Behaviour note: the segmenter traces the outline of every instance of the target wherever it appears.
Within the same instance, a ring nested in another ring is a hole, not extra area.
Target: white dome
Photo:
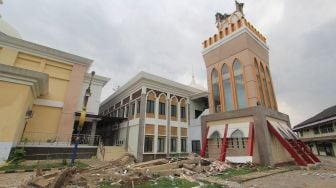
[[[1,18],[0,19],[0,31],[4,33],[9,36],[21,39],[21,35],[18,32],[18,31],[5,21]]]

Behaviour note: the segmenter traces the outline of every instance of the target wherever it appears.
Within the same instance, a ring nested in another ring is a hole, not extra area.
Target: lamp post
[[[78,125],[77,130],[73,152],[71,162],[71,166],[74,166],[75,160],[77,157],[77,153],[80,136],[80,132],[84,124],[86,116],[87,110],[87,106],[88,100],[91,95],[91,85],[93,78],[95,74],[95,73],[93,70],[91,73],[91,77],[88,88],[86,89],[83,102],[83,106],[81,111],[81,115],[80,116]]]

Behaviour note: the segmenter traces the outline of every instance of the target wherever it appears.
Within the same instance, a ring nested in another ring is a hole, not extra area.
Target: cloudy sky
[[[214,16],[216,12],[232,12],[234,8],[234,0],[167,0],[163,1],[151,0],[56,0],[4,0],[4,4],[0,7],[0,11],[3,18],[18,30],[24,39],[89,58],[95,61],[91,69],[104,76],[111,77],[111,81],[107,85],[103,91],[102,100],[111,94],[118,85],[122,85],[133,76],[142,70],[162,76],[182,83],[189,84],[191,80],[191,74],[193,65],[198,83],[206,85],[206,79],[205,68],[201,54],[203,40],[216,32]],[[279,110],[290,115],[291,123],[295,125],[325,108],[336,104],[336,0],[257,0],[243,0],[246,18],[258,28],[268,39],[268,44],[270,48],[270,64]]]

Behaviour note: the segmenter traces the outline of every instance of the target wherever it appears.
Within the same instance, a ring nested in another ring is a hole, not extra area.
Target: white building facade
[[[110,136],[104,136],[104,145],[122,145],[126,148],[128,152],[134,154],[139,161],[143,161],[170,156],[180,156],[191,152],[191,138],[195,134],[200,134],[200,129],[195,130],[197,133],[190,132],[191,122],[207,108],[207,92],[197,88],[182,84],[157,76],[145,72],[141,72],[133,78],[108,98],[101,103],[99,112],[102,116],[114,118],[126,118],[120,123],[112,125],[111,129],[114,133]]]

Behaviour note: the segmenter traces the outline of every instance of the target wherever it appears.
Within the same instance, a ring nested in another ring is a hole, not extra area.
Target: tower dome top
[[[0,31],[5,34],[9,36],[21,39],[21,36],[17,30],[5,21],[0,17]]]
[[[4,20],[3,19],[1,15],[0,16],[0,32],[1,32],[9,36],[17,38],[22,39],[21,35],[19,33],[14,27],[9,24]],[[0,0],[0,5],[4,4],[3,3],[3,2],[4,1]]]

